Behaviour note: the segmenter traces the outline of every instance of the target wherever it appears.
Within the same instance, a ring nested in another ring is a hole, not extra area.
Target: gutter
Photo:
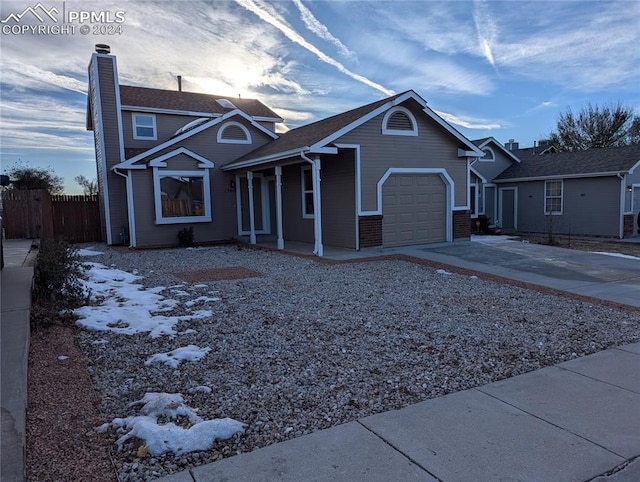
[[[137,244],[136,236],[135,219],[133,197],[133,190],[131,178],[131,170],[126,174],[122,173],[114,166],[111,170],[116,174],[120,176],[125,178],[126,182],[127,204],[127,210],[129,225],[129,247],[135,248]]]

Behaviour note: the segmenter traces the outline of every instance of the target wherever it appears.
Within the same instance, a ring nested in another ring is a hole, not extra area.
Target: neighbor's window
[[[175,171],[157,174],[156,189],[156,222],[162,224],[189,222],[211,221],[208,175],[204,174]]]
[[[562,200],[563,194],[563,180],[554,180],[552,181],[545,181],[544,190],[545,188],[545,208],[544,210],[545,214],[562,214],[562,210],[563,204]]]
[[[156,125],[156,117],[152,114],[133,114],[133,131],[134,139],[157,140]]]
[[[484,148],[483,151],[485,155],[484,156],[484,157],[479,158],[480,161],[489,162],[495,161],[495,155],[492,149],[488,148]]]
[[[314,208],[313,185],[313,181],[311,167],[303,167],[301,171],[302,181],[302,206],[303,218],[314,218]]]

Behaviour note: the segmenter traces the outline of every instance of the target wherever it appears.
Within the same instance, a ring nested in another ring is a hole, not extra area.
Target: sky
[[[284,118],[283,131],[411,89],[425,99],[430,107],[471,140],[492,136],[503,144],[512,138],[526,148],[554,130],[559,114],[569,108],[576,112],[588,105],[624,104],[640,114],[640,2],[634,0],[614,1],[360,1],[316,0],[110,1],[3,1],[0,5],[0,171],[4,173],[16,165],[49,168],[64,179],[66,193],[81,193],[74,176],[96,177],[93,135],[85,130],[88,63],[96,43],[107,43],[117,58],[120,84],[177,90],[177,74],[183,77],[183,90],[259,99]]]

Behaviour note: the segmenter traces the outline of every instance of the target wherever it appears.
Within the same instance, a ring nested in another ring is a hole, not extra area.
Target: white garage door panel
[[[446,241],[446,188],[444,183],[438,175],[412,174],[393,174],[383,184],[383,246],[398,246],[416,244],[422,244]]]

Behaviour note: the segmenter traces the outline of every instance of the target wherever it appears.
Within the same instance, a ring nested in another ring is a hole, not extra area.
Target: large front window
[[[208,176],[204,173],[173,171],[164,172],[160,171],[156,175],[156,222],[162,224],[211,221],[211,214]]]
[[[562,180],[555,180],[551,181],[545,181],[545,214],[557,215],[562,214],[563,198],[563,184]]]

